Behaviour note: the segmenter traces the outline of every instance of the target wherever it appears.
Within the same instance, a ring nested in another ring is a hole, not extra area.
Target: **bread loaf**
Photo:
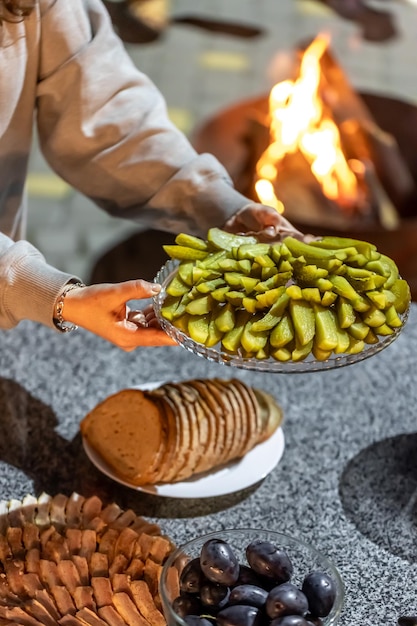
[[[216,378],[212,379],[197,379],[176,383],[166,383],[151,391],[141,391],[137,389],[125,389],[107,398],[95,407],[81,422],[81,433],[90,445],[119,477],[135,485],[176,482],[215,468],[242,457],[256,445],[270,437],[280,425],[283,417],[281,408],[271,395],[262,390],[255,389],[236,379],[226,380]]]

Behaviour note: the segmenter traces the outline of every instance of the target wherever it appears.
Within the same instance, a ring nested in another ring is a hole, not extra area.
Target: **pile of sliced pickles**
[[[178,261],[178,269],[166,285],[166,295],[161,308],[161,316],[193,340],[209,348],[219,345],[223,351],[245,358],[266,359],[271,358],[281,362],[305,360],[309,355],[322,362],[334,355],[356,354],[396,332],[403,324],[402,316],[407,310],[411,300],[409,285],[401,277],[393,260],[377,251],[375,244],[353,239],[327,236],[307,243],[289,236],[277,243],[261,243],[253,236],[235,235],[213,227],[208,231],[207,240],[185,234],[178,234],[174,244],[163,246],[169,257]]]

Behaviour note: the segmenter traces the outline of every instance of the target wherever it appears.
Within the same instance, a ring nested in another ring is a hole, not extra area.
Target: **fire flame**
[[[274,191],[279,187],[280,164],[286,155],[300,151],[309,163],[312,172],[320,184],[324,194],[330,199],[336,201],[343,206],[352,206],[356,203],[358,195],[358,181],[343,153],[339,130],[325,106],[320,94],[321,78],[320,60],[330,43],[325,35],[319,35],[305,51],[301,60],[299,74],[295,80],[287,80],[277,83],[272,89],[269,96],[270,144],[257,162],[255,189],[260,201],[283,212],[285,208]]]

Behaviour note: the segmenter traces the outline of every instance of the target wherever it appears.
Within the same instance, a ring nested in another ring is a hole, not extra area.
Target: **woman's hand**
[[[259,240],[270,241],[279,240],[289,235],[298,239],[304,239],[304,235],[298,230],[285,218],[273,208],[257,203],[250,203],[230,217],[223,227],[226,231],[234,233],[255,234]]]
[[[176,345],[174,341],[160,328],[151,305],[140,311],[130,309],[126,302],[134,300],[151,298],[161,290],[159,285],[139,279],[115,284],[99,284],[73,289],[66,294],[63,315],[64,320],[81,327],[109,341],[125,351],[131,351],[140,346],[148,347],[155,346]]]

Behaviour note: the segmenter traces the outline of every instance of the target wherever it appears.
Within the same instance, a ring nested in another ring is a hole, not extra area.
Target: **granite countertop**
[[[417,305],[412,305],[409,321],[400,337],[382,353],[356,364],[328,371],[301,374],[268,374],[242,370],[208,362],[178,347],[140,349],[128,354],[82,330],[65,336],[26,321],[11,331],[0,332],[0,499],[20,499],[27,494],[70,494],[75,491],[87,497],[94,494],[158,522],[177,544],[197,535],[229,527],[249,527],[273,529],[301,537],[328,555],[337,565],[346,585],[346,599],[340,625],[396,625],[399,615],[417,615],[417,387],[415,383],[417,364]],[[216,376],[226,378],[234,376],[274,395],[284,408],[285,451],[280,463],[262,482],[237,493],[214,498],[182,499],[162,498],[128,489],[101,475],[84,454],[78,424],[89,409],[112,392],[145,382]]]

